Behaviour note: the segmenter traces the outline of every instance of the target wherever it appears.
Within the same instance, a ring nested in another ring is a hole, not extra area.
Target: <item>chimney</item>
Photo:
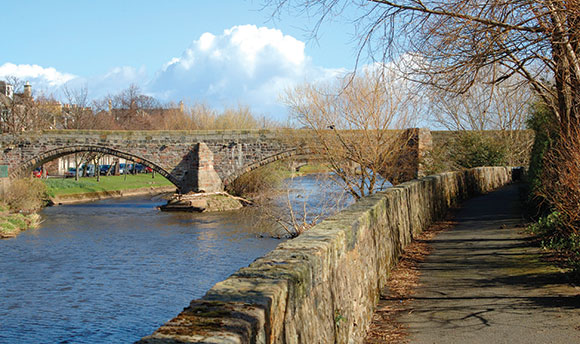
[[[183,101],[180,101],[179,103],[180,111],[183,115],[184,112],[184,105]]]
[[[26,97],[30,97],[32,96],[31,92],[31,84],[30,86],[29,82],[25,82],[27,83],[24,85],[23,95]]]
[[[113,100],[109,99],[108,104],[108,111],[110,115],[112,112],[112,101]]]

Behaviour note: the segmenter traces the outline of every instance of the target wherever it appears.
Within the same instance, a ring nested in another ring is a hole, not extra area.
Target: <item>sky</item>
[[[260,0],[195,1],[191,0],[154,1],[142,0],[56,0],[9,1],[1,6],[0,17],[4,32],[0,42],[0,79],[11,75],[30,82],[36,93],[52,94],[58,98],[63,84],[71,88],[87,86],[90,97],[94,99],[126,89],[130,84],[136,84],[146,93],[166,102],[183,100],[187,105],[202,102],[218,108],[248,104],[256,114],[280,120],[284,119],[287,111],[278,99],[284,89],[305,82],[331,79],[353,68],[355,63],[356,44],[353,25],[345,18],[338,18],[322,26],[316,40],[310,37],[315,20],[305,15],[283,13],[276,18],[272,17],[273,8],[263,9]],[[350,11],[351,18],[357,13]]]

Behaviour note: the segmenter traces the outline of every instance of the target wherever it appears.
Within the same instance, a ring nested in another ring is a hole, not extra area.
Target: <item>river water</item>
[[[14,239],[0,241],[0,343],[131,343],[152,332],[162,324],[176,315],[194,299],[201,297],[213,285],[272,249],[282,241],[267,236],[258,238],[251,212],[228,212],[211,214],[167,213],[158,211],[155,207],[164,203],[163,199],[146,197],[133,197],[46,208],[41,213],[44,221],[39,229],[24,232]],[[311,194],[319,183],[313,176],[292,180],[292,203],[304,198],[302,188],[309,188],[309,202],[325,197],[325,193]]]

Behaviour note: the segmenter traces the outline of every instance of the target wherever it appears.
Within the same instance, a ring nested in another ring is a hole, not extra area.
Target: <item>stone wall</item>
[[[219,130],[197,131],[102,131],[80,130],[56,130],[7,135],[0,135],[0,165],[8,166],[11,178],[25,175],[43,164],[60,157],[77,153],[92,152],[107,154],[144,164],[167,178],[178,187],[181,192],[219,190],[242,174],[265,164],[300,154],[309,154],[304,152],[305,141],[311,140],[311,133],[306,130]],[[409,156],[415,166],[402,180],[414,179],[420,170],[419,160],[423,153],[419,151],[430,138],[428,129],[408,129],[409,135],[413,136],[409,146],[410,151]]]
[[[427,226],[442,217],[450,207],[457,205],[459,201],[479,193],[487,192],[510,182],[512,172],[510,168],[488,167],[429,176],[405,183],[363,199],[336,215],[324,221],[299,237],[281,244],[274,250],[245,268],[241,269],[225,280],[216,284],[202,299],[194,300],[181,314],[158,329],[153,335],[143,338],[139,343],[307,343],[361,343],[371,320],[372,313],[390,270],[406,245]]]
[[[196,131],[103,131],[81,130],[49,130],[51,131],[29,132],[12,135],[0,135],[0,164],[8,165],[10,175],[14,177],[22,171],[28,171],[56,158],[78,152],[92,151],[113,155],[145,164],[167,178],[185,192],[195,189],[197,185],[192,179],[197,177],[200,164],[198,144],[202,141],[212,153],[214,170],[222,180],[255,162],[263,160],[295,148],[289,146],[280,139],[280,133],[275,130],[218,130]]]
[[[7,191],[10,184],[10,180],[7,178],[0,178],[0,198],[4,198],[6,191]]]

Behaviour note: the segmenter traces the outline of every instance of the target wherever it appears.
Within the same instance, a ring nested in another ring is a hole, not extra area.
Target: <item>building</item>
[[[24,84],[22,93],[15,93],[15,86],[5,81],[0,81],[0,132],[19,132],[29,129],[35,125],[34,121],[35,119],[33,115],[34,109],[34,100],[32,97],[32,87],[27,81],[25,85]]]

